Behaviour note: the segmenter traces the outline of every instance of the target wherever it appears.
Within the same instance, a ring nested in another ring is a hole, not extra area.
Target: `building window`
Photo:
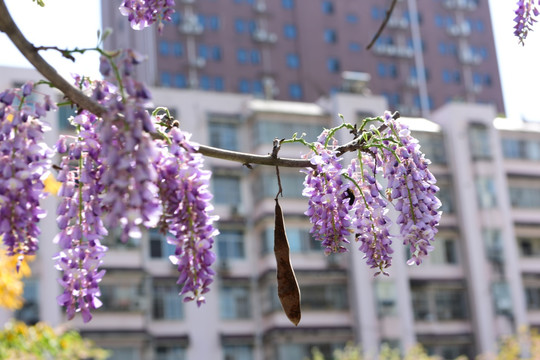
[[[252,88],[252,93],[259,96],[263,94],[263,86],[262,81],[258,80],[254,80],[252,84],[253,90]]]
[[[181,43],[177,42],[176,41],[173,45],[173,53],[175,57],[181,57],[183,54],[183,47]]]
[[[223,348],[224,360],[254,360],[253,351],[253,347],[250,345],[224,345]]]
[[[293,53],[290,53],[286,55],[286,61],[287,67],[292,68],[290,69],[295,69],[299,68],[299,57],[298,55]]]
[[[491,177],[479,177],[475,180],[477,194],[478,204],[481,209],[494,208],[497,204],[497,193],[494,179]]]
[[[59,105],[57,115],[58,113],[58,125],[60,130],[74,129],[71,124],[70,120],[69,119],[77,115],[76,111],[73,107],[65,105],[66,106],[60,106]]]
[[[252,49],[254,50],[251,50],[251,63],[255,65],[260,64],[261,58],[260,51],[256,49]]]
[[[344,284],[325,284],[323,285],[319,284],[307,284],[302,286],[302,294],[301,303],[302,309],[307,311],[322,310],[348,310],[348,303],[347,286]]]
[[[502,240],[502,235],[499,229],[486,228],[482,230],[482,236],[484,243],[487,258],[490,262],[495,263],[502,263],[504,260],[504,252]]]
[[[232,121],[228,121],[210,120],[208,124],[209,130],[210,144],[211,146],[228,150],[238,150],[238,142],[237,137],[238,129],[238,125]]]
[[[302,88],[300,84],[294,83],[289,85],[289,96],[293,99],[297,100],[302,99],[303,95],[302,92]]]
[[[170,87],[171,85],[171,75],[169,72],[163,71],[160,74],[160,80],[161,86],[166,87]]]
[[[468,137],[469,135],[469,143],[471,154],[473,160],[484,159],[486,160],[491,159],[492,154],[491,153],[490,138],[489,131],[486,125],[478,123],[474,123],[469,126]]]
[[[244,235],[242,231],[238,230],[228,230],[220,229],[220,233],[217,237],[217,248],[218,256],[221,260],[232,259],[245,259],[244,244]]]
[[[235,31],[240,34],[246,32],[248,27],[247,22],[243,19],[235,19],[234,24]]]
[[[16,319],[25,323],[28,325],[33,325],[37,323],[40,319],[39,310],[39,303],[40,299],[39,294],[39,283],[36,279],[26,278],[23,280],[24,288],[23,297],[24,299],[23,306],[15,312],[15,317]]]
[[[324,40],[327,43],[337,43],[338,39],[337,33],[336,30],[332,29],[325,29],[323,34]]]
[[[179,293],[181,286],[176,285],[174,280],[170,279],[164,280],[153,279],[152,306],[153,319],[172,320],[178,320],[184,318],[183,300]]]
[[[237,60],[239,64],[246,64],[248,61],[248,54],[247,50],[243,49],[238,49],[237,52]]]
[[[228,205],[237,206],[241,203],[240,188],[240,179],[238,176],[224,175],[218,175],[214,174],[212,178],[213,190],[214,196],[214,200],[216,204],[223,204]]]
[[[150,257],[154,259],[159,259],[163,258],[163,259],[167,258],[175,253],[175,246],[168,243],[166,239],[166,235],[162,234],[156,229],[150,229],[148,234],[149,238],[149,243]]]
[[[375,293],[377,305],[377,312],[379,317],[392,316],[396,315],[397,305],[397,301],[396,290],[394,282],[390,281],[374,281]]]
[[[249,80],[245,79],[240,79],[238,85],[238,91],[241,93],[250,93],[250,84]]]
[[[511,205],[516,208],[540,208],[540,188],[535,187],[531,186],[512,186],[512,184],[509,188],[509,193],[510,197]]]
[[[377,6],[372,6],[370,13],[371,13],[371,18],[374,20],[380,20],[384,19],[385,15],[385,11]]]
[[[141,289],[140,284],[131,284],[128,282],[125,283],[107,284],[101,284],[100,289],[102,294],[100,299],[103,303],[103,311],[116,312],[128,312],[139,311],[142,309],[141,294]]]
[[[414,316],[415,320],[422,321],[436,322],[443,321],[462,320],[468,318],[468,307],[466,290],[462,286],[450,287],[445,287],[434,284],[418,285],[412,283],[411,287]]]
[[[214,89],[217,91],[224,91],[224,81],[222,77],[215,77],[214,80]]]
[[[216,45],[212,47],[211,52],[212,59],[215,61],[220,61],[222,58],[222,54],[221,47]]]
[[[334,73],[338,73],[340,70],[340,60],[336,58],[329,58],[327,61],[327,68],[329,72]]]
[[[283,30],[285,38],[291,39],[295,39],[297,36],[297,29],[295,25],[293,24],[285,24],[283,28]]]
[[[249,287],[244,285],[228,286],[226,285],[221,287],[219,299],[220,303],[220,313],[222,319],[248,319],[251,315],[251,307]]]
[[[184,74],[176,74],[175,77],[175,87],[180,88],[185,88],[187,87],[187,83],[186,78]]]
[[[325,14],[329,15],[334,13],[334,4],[330,1],[325,1],[322,1],[321,6],[322,12]]]
[[[200,58],[207,59],[209,58],[209,55],[208,46],[204,44],[199,44],[198,47],[198,55]]]
[[[214,15],[210,15],[207,20],[208,22],[208,28],[213,31],[218,31],[220,28],[220,19],[218,16]]]
[[[361,47],[359,43],[357,42],[350,42],[348,47],[351,52],[359,52],[361,51]]]
[[[293,9],[294,7],[294,0],[282,0],[282,7],[285,9]]]
[[[205,75],[202,75],[200,78],[200,88],[204,90],[210,90],[211,86],[211,82],[209,77]]]
[[[436,265],[453,265],[458,264],[457,245],[457,241],[453,238],[448,238],[442,239],[436,238],[437,245],[434,249],[429,255],[429,263]]]
[[[392,78],[397,78],[398,76],[398,69],[396,65],[397,64],[391,63],[388,64],[383,62],[379,62],[377,65],[377,72],[380,77],[383,78],[387,77]]]
[[[186,360],[187,358],[186,351],[184,347],[178,346],[167,346],[159,345],[154,348],[155,356],[155,360]],[[129,358],[132,359],[134,358]]]
[[[168,56],[169,54],[169,44],[167,41],[163,40],[162,39],[159,43],[159,54],[162,56]]]
[[[359,19],[358,16],[358,15],[350,13],[348,14],[346,14],[346,22],[350,24],[357,24]]]
[[[459,70],[452,70],[444,69],[442,72],[442,78],[445,83],[450,84],[448,83],[460,84],[461,82],[461,75]]]
[[[287,227],[286,230],[287,237],[289,242],[290,252],[300,254],[315,251],[321,251],[321,243],[313,238],[308,229],[304,229],[293,227]],[[274,241],[274,231],[273,227],[268,227],[262,232],[261,237],[262,242],[261,251],[261,255],[273,253]]]

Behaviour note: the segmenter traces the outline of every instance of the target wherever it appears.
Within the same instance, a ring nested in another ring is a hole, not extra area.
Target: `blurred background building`
[[[155,29],[136,32],[131,30],[127,21],[117,10],[120,1],[102,1],[103,27],[115,29],[106,44],[112,49],[133,48],[150,57],[139,74],[141,79],[155,86],[253,94],[259,98],[312,102],[343,87],[342,72],[349,71],[366,73],[371,79],[370,88],[373,93],[385,96],[390,109],[412,116],[428,116],[431,111],[451,101],[494,104],[498,112],[504,112],[502,96],[488,3],[482,0],[399,0],[387,25],[370,51],[366,48],[384,19],[391,1],[314,0],[178,0],[172,22],[166,25],[161,37]]]
[[[310,225],[304,214],[308,202],[301,197],[303,175],[296,169],[280,169],[284,193],[282,202],[294,266],[302,293],[302,320],[298,328],[291,325],[283,313],[277,297],[273,248],[273,210],[277,184],[273,168],[257,167],[251,169],[225,161],[207,158],[207,166],[213,170],[212,187],[221,234],[216,238],[216,280],[201,309],[178,298],[177,272],[167,259],[174,249],[154,230],[122,244],[112,230],[105,242],[110,249],[104,261],[108,272],[101,285],[104,305],[87,325],[77,318],[70,323],[101,346],[114,350],[112,359],[154,359],[297,360],[309,356],[316,346],[327,356],[351,340],[373,354],[383,342],[404,349],[418,342],[447,359],[494,350],[499,336],[516,332],[521,325],[540,328],[540,125],[496,118],[504,111],[487,2],[468,0],[427,1],[400,0],[386,30],[369,52],[365,48],[384,17],[386,6],[376,1],[329,1],[177,0],[177,14],[160,37],[151,30],[131,32],[125,18],[118,15],[117,2],[103,2],[103,24],[115,28],[107,43],[110,48],[132,47],[150,55],[138,76],[154,85],[155,106],[167,106],[198,142],[227,149],[264,154],[271,152],[273,138],[287,138],[297,131],[312,140],[326,127],[339,123],[338,112],[351,122],[382,114],[385,109],[400,110],[418,138],[437,178],[444,212],[434,252],[419,268],[404,265],[408,255],[397,238],[391,276],[375,278],[354,246],[349,254],[325,256],[309,234]],[[59,289],[51,258],[56,252],[52,239],[57,231],[53,215],[44,220],[40,255],[33,265],[33,277],[25,282],[26,306],[14,314],[0,312],[0,322],[13,315],[32,324],[41,319],[55,326],[66,320],[56,301]],[[37,76],[34,72],[2,68],[0,87],[12,87]],[[59,132],[72,132],[66,120],[72,113],[65,107],[51,116],[51,142]],[[306,149],[296,144],[284,146],[279,155],[298,158]],[[46,204],[49,214],[55,214],[55,199],[51,196]]]

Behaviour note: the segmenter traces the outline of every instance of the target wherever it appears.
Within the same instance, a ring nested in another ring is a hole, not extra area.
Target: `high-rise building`
[[[174,250],[156,230],[147,232],[140,238],[121,243],[113,230],[104,242],[109,248],[103,264],[107,272],[101,284],[103,307],[93,312],[93,321],[84,325],[78,315],[70,324],[103,347],[113,350],[112,360],[224,359],[229,360],[296,360],[308,357],[315,346],[326,355],[350,342],[359,343],[365,351],[375,353],[383,342],[405,349],[418,342],[445,359],[495,350],[497,340],[525,326],[540,328],[540,125],[496,119],[495,109],[492,105],[451,103],[433,112],[431,119],[404,117],[432,163],[431,169],[439,183],[443,214],[434,250],[421,266],[406,266],[407,251],[396,238],[390,276],[374,277],[354,243],[349,253],[326,257],[309,233],[310,225],[306,216],[307,200],[301,196],[304,175],[296,169],[280,169],[286,227],[291,249],[291,257],[302,294],[302,320],[296,328],[286,318],[277,299],[274,256],[272,250],[274,198],[278,189],[274,167],[248,166],[208,157],[205,165],[213,171],[212,188],[220,232],[216,239],[216,279],[203,306],[181,302],[177,271],[167,258]],[[255,99],[252,95],[156,88],[153,92],[156,106],[167,106],[197,142],[232,150],[262,154],[271,152],[273,138],[288,138],[294,133],[305,133],[308,140],[314,139],[322,129],[340,123],[339,112],[349,121],[382,113],[388,104],[383,96],[337,93],[319,104]],[[42,233],[38,258],[33,264],[33,276],[25,282],[26,305],[14,314],[0,310],[0,323],[13,316],[31,323],[41,320],[57,325],[66,320],[63,310],[56,303],[60,290],[51,258],[58,250],[52,240],[58,231],[54,218],[56,198],[52,195],[45,205],[50,215],[42,221]],[[11,87],[38,76],[28,70],[2,69],[0,88]],[[69,112],[65,106],[56,114],[48,114],[52,125],[51,142],[58,132],[71,132],[65,120]],[[280,157],[298,157],[307,150],[299,144],[286,144],[280,151]]]
[[[270,99],[312,102],[344,87],[344,82],[354,79],[368,83],[373,94],[384,95],[391,110],[398,110],[404,114],[429,116],[430,111],[452,101],[494,104],[500,114],[504,109],[488,3],[484,0],[399,0],[386,27],[370,51],[365,49],[384,19],[391,1],[317,0],[178,0],[172,22],[166,25],[162,35],[158,35],[155,28],[133,33],[125,18],[117,10],[120,1],[102,1],[103,26],[115,29],[106,44],[110,49],[131,47],[149,55],[149,60],[139,75],[149,84],[155,86],[250,94]]]

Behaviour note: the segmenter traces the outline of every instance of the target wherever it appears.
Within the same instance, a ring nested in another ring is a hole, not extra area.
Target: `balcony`
[[[448,9],[455,10],[459,10],[470,11],[475,10],[478,6],[478,2],[474,0],[445,0],[444,2],[444,6]]]
[[[374,47],[374,52],[379,55],[384,55],[403,58],[412,58],[414,55],[414,50],[410,47],[393,45],[385,44],[381,44]]]
[[[463,49],[459,54],[459,58],[462,63],[466,65],[477,65],[481,63],[482,62],[482,58],[480,55],[473,53],[471,49],[469,48],[467,49]]]
[[[253,32],[252,36],[253,40],[260,43],[267,43],[272,44],[276,42],[277,40],[277,35],[273,33],[270,33],[264,29],[257,29]]]
[[[388,21],[387,25],[389,28],[398,29],[407,29],[409,26],[409,20],[403,17],[399,18],[395,18],[393,17]]]
[[[204,29],[203,26],[199,21],[198,17],[194,14],[190,14],[185,17],[183,22],[182,23],[179,27],[179,31],[184,34],[187,35],[201,35]]]
[[[465,37],[470,35],[471,31],[471,26],[466,22],[461,22],[459,23],[453,24],[447,27],[447,31],[449,35],[459,37]]]

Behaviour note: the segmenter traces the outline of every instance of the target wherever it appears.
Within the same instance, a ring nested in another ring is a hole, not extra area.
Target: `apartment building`
[[[149,231],[140,238],[121,243],[113,231],[104,242],[110,248],[105,259],[106,276],[101,284],[103,307],[94,313],[94,320],[84,325],[79,317],[68,323],[101,346],[113,350],[113,359],[156,359],[294,360],[309,356],[315,346],[327,355],[351,341],[360,344],[367,353],[375,353],[382,343],[406,349],[419,341],[432,353],[451,359],[458,355],[494,351],[498,337],[516,332],[522,325],[540,328],[540,125],[496,118],[495,107],[483,104],[449,103],[434,112],[431,118],[404,118],[419,139],[437,177],[444,211],[433,254],[420,266],[406,266],[407,251],[395,240],[395,254],[389,277],[374,277],[358,251],[326,257],[309,233],[310,225],[304,214],[308,202],[301,195],[303,176],[297,169],[280,169],[284,195],[282,202],[293,262],[302,294],[302,322],[295,328],[282,312],[277,296],[273,247],[273,213],[277,184],[274,168],[259,166],[249,168],[236,163],[208,158],[205,163],[213,171],[212,186],[220,234],[216,240],[216,280],[204,306],[185,303],[178,297],[177,272],[167,259],[173,250],[157,231]],[[194,141],[233,150],[263,154],[271,152],[273,139],[291,137],[296,131],[313,140],[323,128],[340,123],[339,112],[349,121],[383,113],[388,105],[384,97],[340,92],[314,103],[262,100],[249,95],[192,90],[156,88],[153,92],[156,106],[168,106],[185,130],[193,133]],[[54,215],[44,219],[39,256],[33,264],[33,276],[26,281],[26,305],[16,313],[0,312],[0,323],[13,316],[31,323],[41,320],[57,325],[67,320],[55,301],[60,290],[51,258],[57,250],[51,240],[57,232]],[[8,87],[34,77],[31,71],[5,68],[2,87]],[[65,119],[69,114],[65,107],[48,119],[53,126],[51,142],[58,132],[71,132]],[[298,157],[307,150],[299,144],[284,145],[279,156]],[[50,197],[45,205],[51,215],[55,213],[55,197]]]
[[[386,27],[370,51],[366,49],[382,22],[391,1],[317,0],[178,0],[172,22],[166,25],[161,36],[153,28],[134,33],[124,17],[117,11],[120,1],[102,1],[103,27],[115,29],[105,44],[109,49],[132,48],[148,55],[149,60],[139,72],[140,78],[155,86],[251,94],[260,98],[310,102],[343,88],[343,78],[371,78],[370,90],[385,97],[391,110],[398,110],[405,115],[423,116],[451,101],[493,104],[501,114],[504,108],[488,4],[487,0],[399,0]]]

